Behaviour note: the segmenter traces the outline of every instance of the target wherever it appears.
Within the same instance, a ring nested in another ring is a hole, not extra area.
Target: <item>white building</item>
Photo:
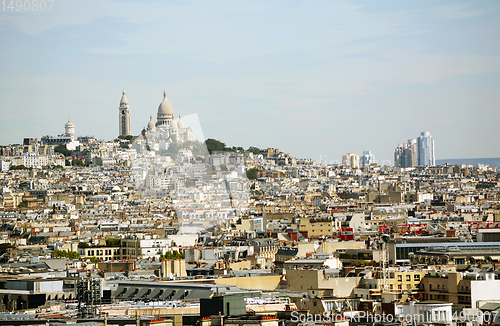
[[[186,128],[180,116],[177,123],[174,119],[174,113],[173,108],[169,101],[168,102],[166,91],[164,91],[164,98],[158,107],[156,124],[153,120],[152,116],[150,116],[150,120],[147,126],[147,134],[148,140],[155,142],[168,140],[170,138],[175,138],[177,142],[191,141],[194,139],[192,127]]]
[[[19,163],[19,164],[16,165],[23,165],[28,168],[34,168],[47,166],[49,162],[48,156],[44,155],[39,155],[39,153],[35,152],[27,152],[29,153],[25,153],[21,154],[21,156],[17,158]]]
[[[452,324],[452,309],[453,303],[449,303],[434,301],[424,301],[420,302],[410,301],[409,303],[397,307],[396,315],[403,317],[407,323],[415,325],[426,323]]]
[[[371,164],[375,163],[375,156],[370,152],[372,151],[363,151],[363,155],[361,157],[361,166],[363,166],[365,164]]]
[[[495,273],[484,273],[484,280],[479,280],[471,281],[471,308],[477,308],[481,302],[490,301],[494,301],[498,302],[499,298],[500,288],[500,280],[495,280]]]

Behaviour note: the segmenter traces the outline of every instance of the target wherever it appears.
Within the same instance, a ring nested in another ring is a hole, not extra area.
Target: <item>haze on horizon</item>
[[[500,157],[500,91],[500,1],[430,1],[401,2],[393,1],[209,1],[111,1],[55,0],[50,12],[0,12],[0,144],[21,143],[24,137],[62,134],[69,115],[76,127],[76,135],[90,135],[109,140],[118,135],[118,108],[122,90],[126,90],[130,104],[133,134],[139,134],[151,115],[155,116],[165,88],[176,115],[197,114],[206,137],[218,139],[230,146],[274,147],[297,157],[339,161],[344,153],[371,150],[379,161],[392,160],[395,146],[428,130],[434,136],[436,159],[490,157]]]

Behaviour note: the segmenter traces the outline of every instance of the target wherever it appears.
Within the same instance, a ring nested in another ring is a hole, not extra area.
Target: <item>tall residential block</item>
[[[342,157],[342,164],[346,166],[348,166],[352,168],[358,168],[360,164],[360,159],[359,155],[352,153],[348,153]]]

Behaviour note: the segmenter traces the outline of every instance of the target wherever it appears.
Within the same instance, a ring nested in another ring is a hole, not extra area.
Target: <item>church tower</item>
[[[130,116],[130,109],[127,97],[125,91],[123,90],[122,98],[121,99],[119,109],[119,134],[120,136],[124,136],[131,135]]]

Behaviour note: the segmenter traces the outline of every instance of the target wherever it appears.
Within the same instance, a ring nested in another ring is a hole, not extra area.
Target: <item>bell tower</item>
[[[123,90],[122,98],[121,99],[119,109],[119,134],[120,136],[124,136],[131,135],[130,116],[130,109],[127,97],[126,96],[125,90]]]

